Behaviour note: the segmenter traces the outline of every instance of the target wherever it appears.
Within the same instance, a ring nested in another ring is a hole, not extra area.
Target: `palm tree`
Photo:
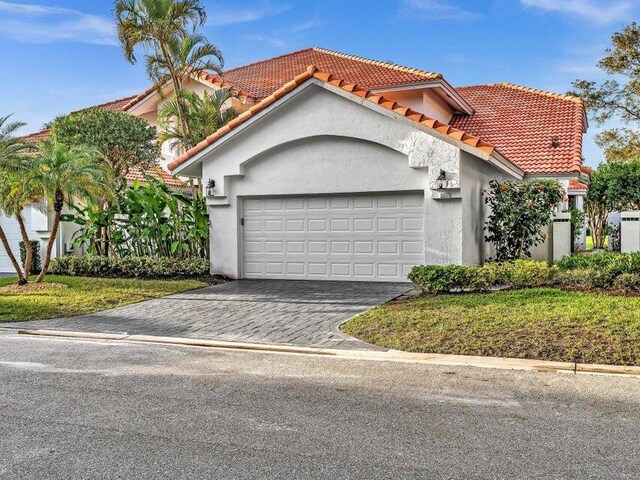
[[[71,147],[58,143],[55,138],[49,138],[39,145],[38,153],[35,159],[35,167],[25,182],[25,189],[41,194],[53,208],[54,215],[52,227],[46,250],[41,272],[37,278],[36,283],[42,282],[49,268],[53,246],[56,241],[62,211],[65,203],[74,200],[93,202],[98,198],[107,198],[112,191],[112,172],[100,160],[101,153],[96,149],[79,146]]]
[[[125,57],[130,63],[136,63],[135,48],[141,46],[148,54],[147,68],[152,80],[156,82],[160,91],[167,80],[171,80],[175,92],[182,90],[183,79],[192,71],[179,60],[183,57],[175,49],[179,44],[182,49],[183,40],[206,22],[206,10],[199,0],[116,0],[114,8],[118,37],[124,51]],[[201,61],[206,50],[210,51],[209,56],[219,58],[221,64],[222,57],[216,47],[200,45],[202,51],[197,56]],[[180,105],[178,105],[178,121],[182,124],[183,132],[188,132],[188,126]],[[196,43],[205,43],[202,37],[196,36]]]
[[[23,122],[9,122],[10,116],[0,117],[0,213],[4,212],[8,217],[14,214],[14,206],[8,201],[15,186],[13,173],[19,170],[21,162],[26,157],[22,156],[34,148],[15,136],[16,131],[25,125]],[[24,273],[12,250],[7,237],[1,225],[0,226],[0,240],[18,276],[19,284],[24,285],[28,284],[27,274]],[[25,248],[30,249],[30,245],[25,244]]]
[[[177,97],[165,105],[159,113],[159,122],[162,128],[160,138],[161,142],[172,140],[177,147],[183,152],[205,139],[238,115],[238,111],[233,107],[226,107],[227,102],[235,98],[233,94],[227,89],[219,89],[210,93],[204,92],[202,97],[191,91],[186,90],[180,91]],[[186,116],[189,129],[187,135],[182,129],[182,124],[173,120],[179,115],[178,105],[181,104]]]
[[[171,66],[175,68],[180,84],[177,91],[181,90],[184,79],[195,76],[206,71],[221,74],[224,62],[222,52],[202,35],[175,35],[168,39],[167,50],[169,54],[168,60],[164,55],[158,54],[147,55],[146,66],[148,76],[153,79],[159,79],[170,78]]]
[[[25,251],[24,267],[25,279],[28,280],[28,276],[31,272],[33,257],[33,250],[23,215],[23,211],[30,206],[35,206],[42,211],[46,211],[45,207],[42,203],[42,195],[35,189],[27,190],[25,180],[35,168],[34,156],[24,156],[24,158],[17,167],[5,172],[3,178],[0,182],[0,209],[4,210],[5,215],[9,217],[15,217],[18,223]]]

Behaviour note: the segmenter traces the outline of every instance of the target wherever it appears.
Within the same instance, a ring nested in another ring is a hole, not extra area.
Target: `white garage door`
[[[411,267],[424,262],[424,195],[421,191],[386,194],[248,198],[244,200],[243,258],[245,278],[269,278],[379,281],[406,281]]]

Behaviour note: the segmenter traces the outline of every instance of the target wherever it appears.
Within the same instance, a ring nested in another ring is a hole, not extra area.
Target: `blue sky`
[[[609,43],[611,35],[639,15],[640,3],[635,0],[326,0],[320,1],[302,0],[203,0],[210,18],[203,33],[224,52],[228,68],[310,46],[317,46],[442,73],[455,86],[505,81],[562,93],[571,89],[570,82],[577,78],[602,80],[602,74],[595,65]],[[24,132],[34,131],[58,114],[137,93],[148,86],[142,65],[131,65],[124,60],[114,37],[110,0],[85,1],[71,0],[0,0],[0,57],[2,61],[0,80],[0,114],[15,113],[15,118],[30,123]],[[592,125],[585,146],[586,163],[595,166],[603,156],[590,139],[597,129]]]

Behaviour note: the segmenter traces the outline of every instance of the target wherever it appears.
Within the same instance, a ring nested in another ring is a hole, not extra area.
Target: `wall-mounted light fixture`
[[[213,197],[215,194],[215,180],[211,179],[208,180],[206,191],[208,197]]]

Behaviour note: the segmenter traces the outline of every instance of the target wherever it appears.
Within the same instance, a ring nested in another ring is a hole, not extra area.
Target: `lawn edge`
[[[113,334],[67,331],[41,330],[33,330],[17,328],[0,327],[0,333],[6,334],[73,339],[127,342],[132,343],[171,345],[229,350],[237,350],[281,354],[311,355],[355,360],[412,363],[439,366],[450,366],[494,369],[583,374],[589,374],[640,377],[640,366],[632,366],[576,363],[502,357],[489,357],[406,352],[397,350],[378,351],[329,349],[288,345],[247,343],[177,337],[167,337],[143,335]]]

